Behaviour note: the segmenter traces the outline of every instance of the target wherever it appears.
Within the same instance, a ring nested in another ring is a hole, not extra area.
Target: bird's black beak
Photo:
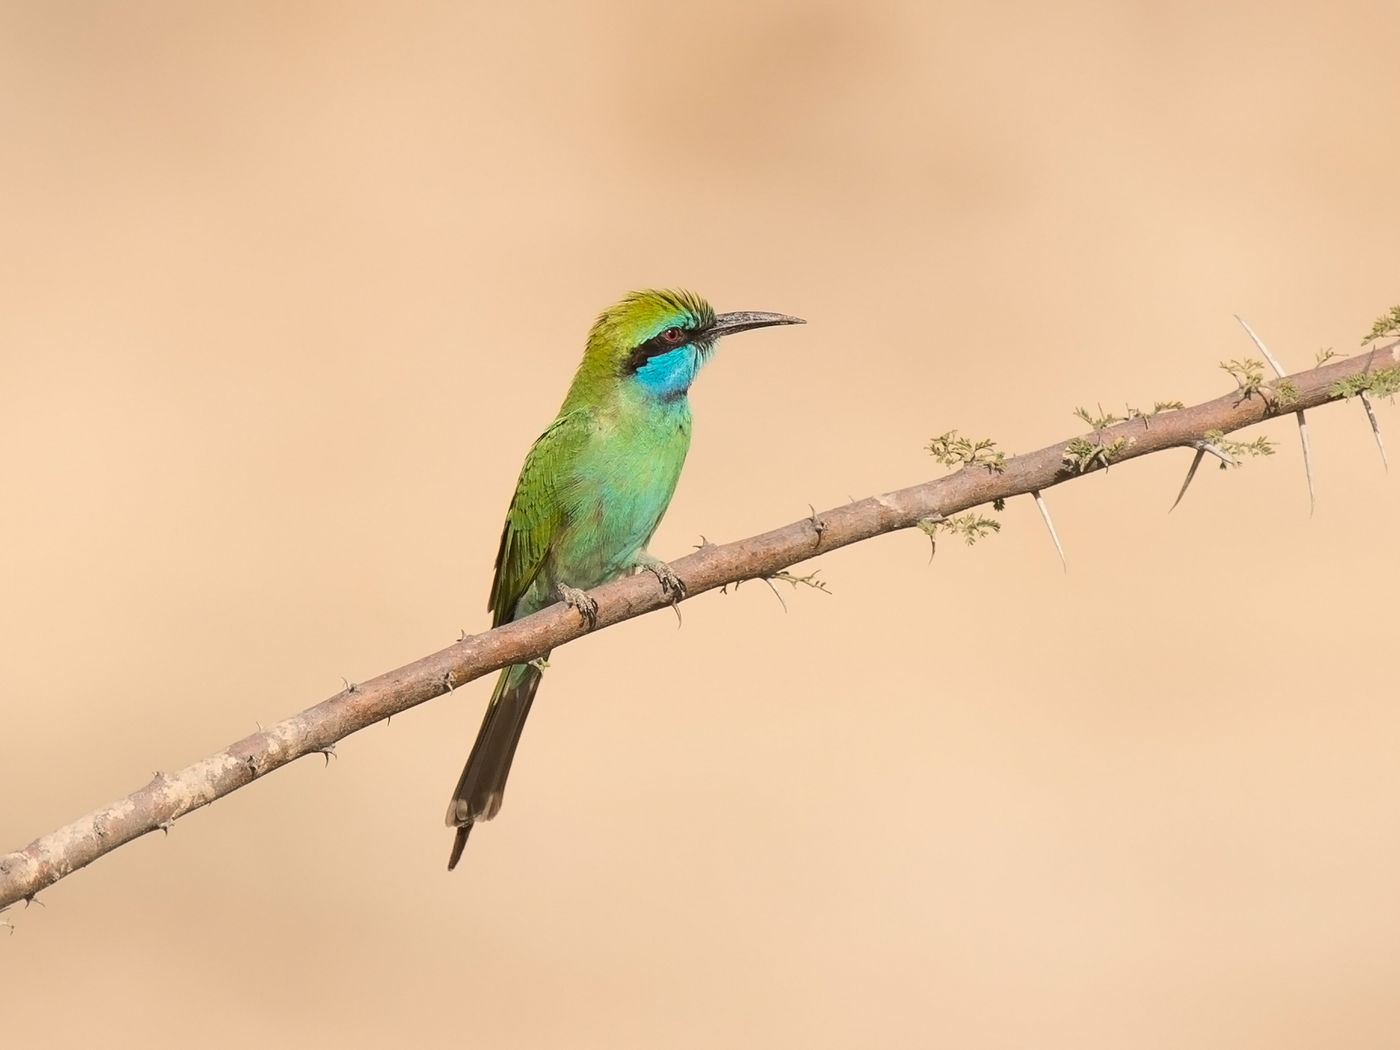
[[[739,311],[717,315],[711,325],[707,326],[704,334],[708,338],[716,339],[722,336],[764,327],[783,325],[806,324],[805,319],[776,313],[747,311]]]

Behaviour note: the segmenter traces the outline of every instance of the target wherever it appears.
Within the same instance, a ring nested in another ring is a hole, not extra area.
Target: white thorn
[[[1279,378],[1283,378],[1286,374],[1279,363],[1273,356],[1262,341],[1247,323],[1238,315],[1234,315],[1236,320],[1241,324],[1256,346],[1264,356]]]
[[[1031,494],[1049,531],[1061,561],[1063,569],[1067,572],[1067,560],[1062,546],[1055,529],[1047,506],[1039,490],[1033,490]]]
[[[1179,492],[1169,511],[1170,514],[1181,501],[1194,477],[1199,466],[1202,461],[1206,451],[1207,443],[1202,442],[1197,445],[1195,455]],[[1229,459],[1219,450],[1212,450],[1224,459]]]
[[[1300,410],[1296,414],[1299,426],[1310,504],[1310,516],[1315,512],[1315,494],[1314,483],[1309,435],[1304,412]]]
[[[1201,441],[1194,446],[1200,451],[1207,452],[1219,458],[1226,466],[1235,467],[1239,465],[1238,461],[1217,446],[1209,442]]]
[[[1361,391],[1359,396],[1368,417],[1383,463],[1384,468],[1388,473],[1388,460],[1378,423],[1369,394],[1365,391]]]

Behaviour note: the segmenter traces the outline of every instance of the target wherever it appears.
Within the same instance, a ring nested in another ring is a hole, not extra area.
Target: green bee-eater
[[[762,327],[804,323],[801,319],[774,313],[740,312],[716,315],[708,303],[690,292],[649,290],[632,293],[600,315],[589,333],[584,356],[557,416],[528,452],[504,524],[488,605],[495,627],[530,614],[563,599],[591,620],[597,606],[581,592],[643,567],[655,573],[666,591],[679,599],[684,588],[668,567],[645,551],[671,499],[689,447],[692,422],[687,391],[722,336]],[[501,671],[478,735],[449,806],[446,821],[457,832],[447,868],[456,866],[474,823],[496,816],[517,744],[542,674],[537,664],[521,664]]]

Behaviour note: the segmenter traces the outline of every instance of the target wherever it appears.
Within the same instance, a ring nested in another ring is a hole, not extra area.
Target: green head
[[[716,314],[708,302],[693,293],[681,290],[648,290],[632,292],[600,315],[590,331],[586,351],[566,403],[600,393],[612,384],[667,402],[684,396],[699,370],[712,353],[718,340],[723,336],[762,327],[805,323],[802,319],[775,313],[747,312]]]

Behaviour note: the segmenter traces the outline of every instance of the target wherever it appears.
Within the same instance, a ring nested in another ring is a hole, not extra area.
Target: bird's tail
[[[500,809],[505,784],[523,727],[542,675],[536,663],[508,666],[499,677],[474,745],[447,810],[446,824],[457,829],[448,865],[448,871],[456,866],[474,823],[494,817]]]

